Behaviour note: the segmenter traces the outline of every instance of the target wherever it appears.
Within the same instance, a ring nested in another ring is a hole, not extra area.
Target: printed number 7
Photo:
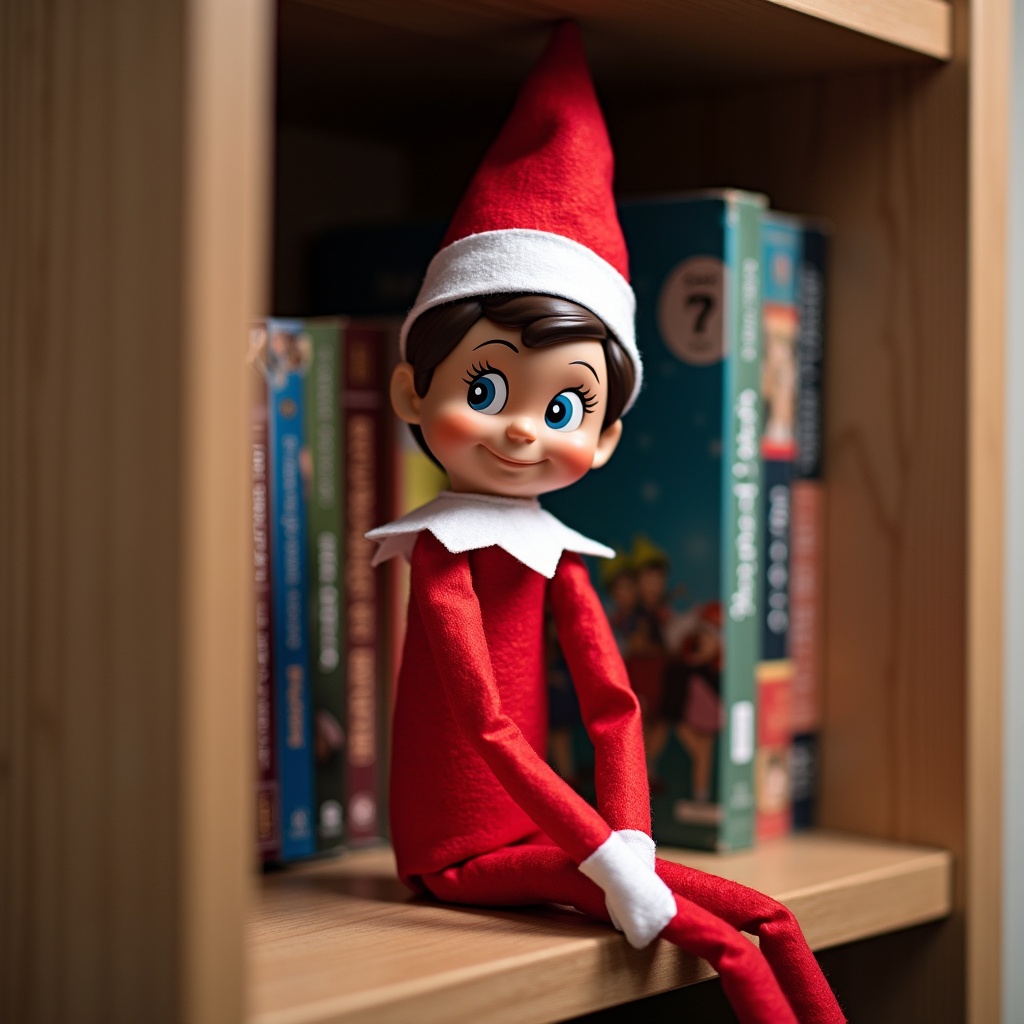
[[[695,306],[700,307],[695,320],[694,329],[696,333],[702,333],[705,327],[706,322],[714,307],[714,300],[713,296],[705,293],[696,293],[688,296],[685,303],[687,307]]]

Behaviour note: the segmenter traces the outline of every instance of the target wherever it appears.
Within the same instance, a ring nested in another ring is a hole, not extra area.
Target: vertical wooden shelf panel
[[[203,0],[187,4],[186,83],[183,249],[183,332],[179,340],[182,384],[178,431],[184,481],[178,506],[179,562],[182,571],[180,708],[182,731],[179,766],[183,787],[181,834],[178,839],[182,927],[179,949],[182,1019],[199,1024],[220,1024],[242,1018],[247,980],[242,926],[251,898],[254,748],[254,667],[250,477],[250,410],[255,382],[242,357],[252,317],[266,310],[272,42],[271,6],[246,0]]]
[[[967,689],[965,701],[967,759],[966,788],[967,1018],[971,1021],[999,1020],[1002,1013],[1002,914],[1003,786],[1013,782],[1003,779],[1004,594],[1005,408],[1006,281],[1011,60],[1013,4],[991,1],[971,4],[969,49],[971,69],[968,218],[969,315],[967,367],[968,498],[967,517]]]
[[[41,5],[27,1],[4,4],[0,20],[0,147],[3,151],[0,414],[0,676],[3,680],[0,736],[0,1018],[13,1021],[224,1022],[241,1019],[244,997],[242,921],[251,884],[249,656],[246,512],[247,392],[243,361],[247,321],[258,306],[264,259],[265,134],[269,123],[269,9],[243,0],[115,2],[103,5]]]

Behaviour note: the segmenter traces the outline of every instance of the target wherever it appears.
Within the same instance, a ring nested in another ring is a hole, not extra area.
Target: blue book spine
[[[311,729],[311,689],[309,663],[306,499],[302,471],[304,441],[304,373],[308,360],[308,342],[300,324],[293,321],[269,321],[268,326],[268,402],[271,473],[273,628],[278,763],[280,776],[281,856],[286,861],[315,853],[313,802],[314,786]]]

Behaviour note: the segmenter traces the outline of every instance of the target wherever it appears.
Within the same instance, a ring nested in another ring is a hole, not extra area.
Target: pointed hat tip
[[[582,31],[577,21],[570,19],[563,19],[554,24],[548,42],[538,63],[542,63],[554,55],[565,58],[571,55],[585,60],[585,52]]]

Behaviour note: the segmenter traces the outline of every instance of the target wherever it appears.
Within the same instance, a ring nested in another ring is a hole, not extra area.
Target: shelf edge
[[[597,925],[581,923],[579,936],[535,951],[519,948],[488,963],[458,966],[419,978],[378,984],[376,988],[253,1013],[248,1024],[399,1024],[412,1018],[424,1023],[486,1020],[491,1024],[562,1019],[688,985],[714,976],[707,964],[661,943],[642,951],[632,950],[619,936]],[[907,849],[907,857],[828,881],[777,892],[797,916],[813,949],[824,949],[944,918],[952,909],[952,856],[942,850]],[[542,912],[477,911],[445,909],[445,913],[508,917],[510,929],[537,928],[541,936],[553,921]]]
[[[772,4],[812,16],[821,20],[856,31],[864,35],[942,60],[949,60],[952,55],[952,6],[944,0],[862,0],[858,2],[844,2],[840,0],[767,0]]]

